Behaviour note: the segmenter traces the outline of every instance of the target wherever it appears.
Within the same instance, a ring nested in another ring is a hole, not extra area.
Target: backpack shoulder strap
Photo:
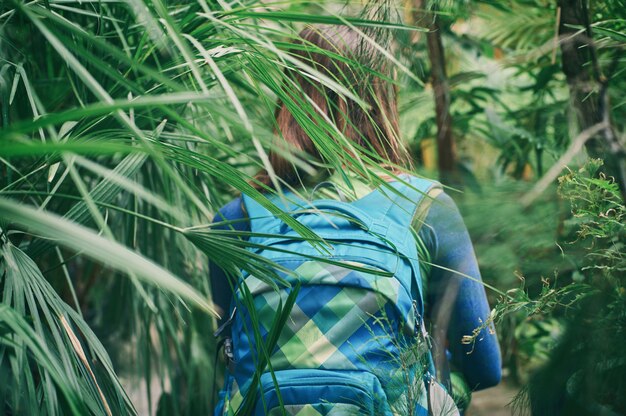
[[[435,182],[435,185],[428,190],[427,194],[423,197],[421,202],[418,206],[415,212],[413,219],[413,228],[416,233],[419,232],[427,216],[429,211],[432,204],[439,195],[444,192],[444,191],[441,185]]]
[[[321,199],[310,201],[305,200],[290,192],[285,194],[285,199],[281,199],[273,196],[269,200],[285,213],[292,216],[296,210],[311,210],[318,209],[322,211],[326,210],[338,212],[357,221],[366,229],[370,229],[375,222],[368,214],[360,209],[352,203],[338,200],[325,199]],[[260,232],[264,233],[281,234],[283,230],[284,221],[272,213],[258,202],[246,195],[242,199],[250,221],[250,228],[252,232]]]
[[[404,181],[396,181],[389,184],[392,188],[379,188],[358,201],[353,203],[373,218],[376,223],[385,224],[384,234],[387,239],[397,246],[399,250],[407,257],[413,270],[413,280],[412,285],[417,293],[413,293],[418,303],[418,313],[423,316],[423,287],[416,244],[413,237],[418,230],[411,231],[415,216],[422,211],[421,207],[426,203],[432,202],[431,190],[441,187],[438,182],[422,178],[410,176],[404,177]]]
[[[432,198],[428,195],[432,188],[440,187],[438,182],[427,179],[411,176],[402,178],[405,180],[391,182],[388,187],[382,187],[355,202],[357,206],[368,213],[374,218],[380,220],[391,220],[399,225],[407,227],[411,226],[412,222],[417,210],[421,205],[424,200]]]

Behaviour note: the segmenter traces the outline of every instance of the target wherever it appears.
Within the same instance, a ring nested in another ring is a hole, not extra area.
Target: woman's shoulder
[[[445,222],[449,222],[453,219],[461,219],[461,214],[457,205],[453,198],[444,190],[440,190],[433,198],[431,202],[427,218],[433,221],[437,221],[445,219]]]
[[[469,239],[461,238],[468,232],[458,207],[453,198],[446,192],[442,191],[432,198],[422,221],[419,225],[420,236],[425,242],[433,259],[444,253],[440,250],[460,253],[462,247],[471,248],[471,243]]]
[[[220,208],[215,215],[213,221],[215,223],[225,221],[231,221],[241,219],[246,217],[243,207],[241,197],[237,197]]]

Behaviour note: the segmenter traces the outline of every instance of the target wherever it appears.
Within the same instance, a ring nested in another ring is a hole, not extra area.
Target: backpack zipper
[[[223,340],[223,351],[227,367],[232,371],[235,362],[234,355],[234,347],[232,337],[230,333],[230,328],[234,320],[237,308],[235,306],[232,312],[227,321],[222,324],[214,333],[215,338],[219,338],[228,328],[228,332]]]
[[[432,345],[430,337],[425,327],[424,321],[421,315],[418,311],[418,305],[416,300],[413,300],[412,303],[416,320],[416,324],[414,332],[416,338],[421,338],[424,342],[427,347],[428,351],[430,352]]]

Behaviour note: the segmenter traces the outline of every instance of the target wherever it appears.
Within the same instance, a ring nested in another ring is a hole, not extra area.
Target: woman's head
[[[371,155],[380,162],[387,161],[394,165],[404,166],[408,164],[407,154],[399,138],[398,116],[395,87],[391,80],[391,71],[386,59],[369,40],[355,30],[345,26],[315,26],[303,30],[293,48],[291,54],[327,78],[347,89],[365,105],[340,94],[317,79],[315,75],[287,69],[286,75],[290,81],[283,84],[284,92],[290,99],[279,101],[275,114],[279,136],[288,144],[290,149],[298,149],[318,159],[324,158],[314,143],[319,137],[311,137],[298,121],[301,116],[310,119],[310,111],[302,114],[302,104],[316,113],[313,124],[326,127],[324,135],[339,143],[337,131],[341,132],[351,145]],[[294,184],[302,180],[291,162],[284,159],[276,152],[271,152],[270,161],[276,174],[289,184]],[[343,151],[350,152],[349,147],[344,145]]]

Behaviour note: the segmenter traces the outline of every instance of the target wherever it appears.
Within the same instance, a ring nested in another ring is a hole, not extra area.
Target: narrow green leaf
[[[140,279],[179,296],[195,305],[203,310],[216,316],[219,316],[208,302],[206,297],[200,294],[190,286],[151,261],[120,244],[100,236],[91,230],[53,214],[38,211],[32,208],[5,198],[0,197],[0,215],[20,224],[32,231],[42,236],[53,239],[59,243],[101,262],[105,265],[126,273],[132,272]]]

